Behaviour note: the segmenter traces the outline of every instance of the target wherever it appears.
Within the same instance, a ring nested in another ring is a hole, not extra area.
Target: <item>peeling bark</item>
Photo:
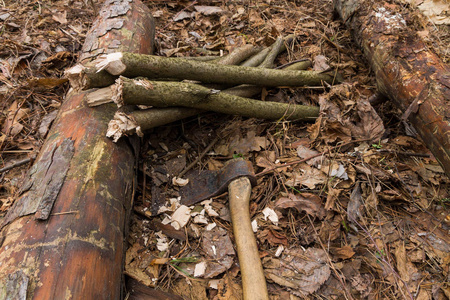
[[[386,95],[404,112],[402,119],[410,121],[424,142],[442,166],[446,174],[450,177],[450,67],[441,60],[419,37],[413,29],[412,19],[406,9],[394,3],[376,2],[365,0],[361,1],[349,0],[334,0],[335,7],[342,19],[351,30],[353,35],[371,64],[376,76],[379,91]]]
[[[0,250],[0,291],[15,285],[21,289],[25,288],[27,299],[121,299],[121,284],[124,255],[124,237],[134,186],[134,149],[124,141],[116,144],[104,136],[108,122],[116,111],[115,105],[105,105],[98,109],[88,108],[84,100],[89,91],[79,93],[69,93],[35,163],[29,172],[26,184],[22,187],[19,197],[3,221],[1,233],[2,239]],[[154,21],[147,7],[138,0],[107,0],[87,36],[79,61],[86,65],[100,54],[123,51],[151,54],[154,32]],[[14,299],[25,299],[12,294]]]

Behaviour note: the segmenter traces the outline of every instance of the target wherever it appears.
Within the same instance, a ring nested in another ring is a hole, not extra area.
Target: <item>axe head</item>
[[[248,161],[238,158],[240,159],[233,159],[227,162],[222,169],[215,171],[211,171],[207,170],[190,172],[187,176],[189,180],[188,184],[180,189],[181,203],[188,206],[192,205],[223,193],[227,190],[229,183],[235,179],[243,176],[248,177],[253,187],[256,183],[256,178],[252,164]]]

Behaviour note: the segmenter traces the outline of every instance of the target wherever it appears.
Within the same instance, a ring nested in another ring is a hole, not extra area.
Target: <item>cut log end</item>
[[[78,91],[82,89],[84,85],[83,75],[85,68],[82,64],[78,64],[73,67],[69,69],[68,69],[64,72],[64,76],[68,79],[72,88],[76,91]]]
[[[113,90],[112,85],[111,87],[101,88],[93,91],[87,94],[86,98],[86,102],[90,107],[94,107],[105,104],[113,102],[112,97],[113,93],[112,88]]]
[[[114,103],[116,103],[119,108],[123,106],[124,105],[123,96],[123,77],[119,77],[116,81],[116,84],[112,85],[111,88],[112,93],[111,98]]]
[[[122,137],[126,135],[135,133],[142,138],[143,134],[139,125],[128,115],[122,112],[116,112],[113,119],[109,122],[107,131],[106,136],[113,139],[114,142],[116,142]]]
[[[119,75],[123,73],[126,69],[126,65],[122,62],[123,54],[120,52],[115,52],[117,53],[113,53],[105,55],[100,56],[96,61],[95,67],[96,67],[98,73],[104,69],[109,73],[113,75]]]

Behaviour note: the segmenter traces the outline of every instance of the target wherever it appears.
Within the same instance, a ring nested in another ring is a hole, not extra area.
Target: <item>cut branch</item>
[[[142,135],[142,132],[152,128],[164,125],[205,112],[204,110],[181,107],[171,107],[169,108],[153,108],[129,112],[117,112],[114,117],[109,123],[107,136],[113,138],[114,142],[124,135],[128,135],[135,134]],[[259,86],[245,85],[241,85],[221,91],[223,93],[241,97],[250,98],[260,93],[263,88]],[[111,87],[97,90],[96,97],[88,96],[88,104],[92,106],[96,105],[100,105],[106,102],[112,101]],[[297,62],[290,67],[298,69],[307,68],[311,66],[311,60]],[[103,96],[101,96],[101,90],[105,90]]]
[[[432,153],[442,166],[446,174],[450,177],[450,76],[450,66],[446,64],[422,41],[405,20],[413,19],[405,8],[394,3],[387,5],[367,0],[358,1],[344,0],[334,0],[335,7],[342,18],[363,50],[375,73],[379,91],[389,97],[404,113],[403,118],[409,120]]]
[[[214,63],[224,65],[236,65],[243,61],[249,57],[261,51],[261,47],[256,47],[252,45],[248,44],[236,49],[229,54],[214,61]]]
[[[162,107],[181,106],[213,111],[223,113],[265,119],[277,120],[283,118],[287,120],[314,120],[318,115],[319,110],[318,107],[295,105],[283,103],[260,101],[226,94],[216,90],[212,90],[195,84],[187,83],[156,81],[152,81],[145,79],[129,79],[121,76],[117,81],[113,93],[113,99],[119,106],[128,105],[146,105],[158,107]]]
[[[325,82],[330,84],[335,83],[334,77],[328,74],[311,71],[289,71],[237,66],[220,65],[176,58],[167,58],[149,55],[144,55],[122,52],[110,54],[98,59],[97,70],[102,70],[104,69],[113,75],[122,75],[126,77],[137,77],[141,76],[149,78],[172,78],[194,80],[200,81],[204,83],[216,83],[233,85],[242,84],[249,84],[272,87],[277,86],[321,86]]]
[[[106,136],[112,138],[116,143],[123,135],[131,135],[136,133],[139,136],[143,136],[143,132],[150,129],[164,125],[186,118],[205,112],[199,109],[182,107],[171,107],[169,108],[152,108],[144,110],[138,110],[127,113],[118,111],[114,116],[114,118],[109,122],[108,129]]]

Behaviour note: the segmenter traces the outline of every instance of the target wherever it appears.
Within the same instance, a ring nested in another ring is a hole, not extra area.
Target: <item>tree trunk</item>
[[[403,119],[408,119],[445,171],[446,175],[450,177],[450,67],[444,63],[440,59],[419,37],[413,29],[415,24],[409,24],[413,19],[406,9],[398,5],[379,1],[370,1],[334,0],[335,7],[341,17],[349,28],[370,62],[375,73],[379,91],[386,95],[404,112]]]
[[[107,124],[116,111],[115,105],[110,104],[97,108],[88,108],[84,102],[87,92],[68,95],[34,165],[30,170],[26,183],[22,188],[19,197],[3,221],[1,234],[0,263],[0,299],[17,299],[46,299],[120,299],[122,290],[122,276],[127,218],[130,209],[135,184],[134,180],[135,150],[125,141],[116,144],[106,137]],[[151,54],[154,40],[154,21],[147,7],[138,0],[106,0],[86,39],[80,58],[80,63],[87,63],[101,54],[114,52],[118,50]]]

